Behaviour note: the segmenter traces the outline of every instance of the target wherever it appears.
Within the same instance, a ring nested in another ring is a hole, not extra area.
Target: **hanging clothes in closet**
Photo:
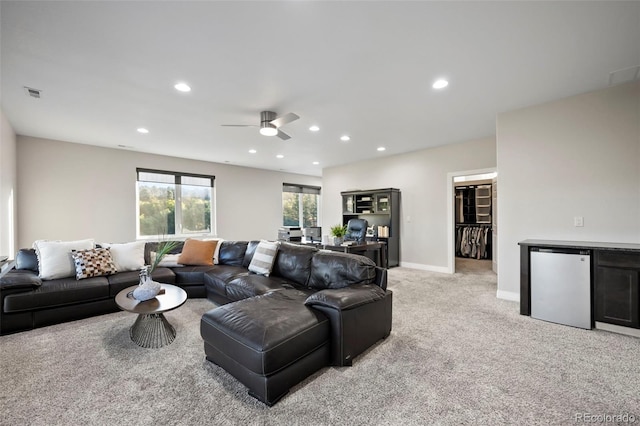
[[[491,259],[491,226],[475,225],[456,225],[456,235],[455,252],[456,256],[478,259]]]

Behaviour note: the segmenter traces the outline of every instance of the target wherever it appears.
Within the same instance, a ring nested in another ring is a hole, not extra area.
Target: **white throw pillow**
[[[94,239],[84,239],[86,240],[68,241],[51,241],[41,240],[35,241],[33,245],[38,259],[39,273],[39,278],[47,280],[71,277],[76,275],[75,263],[70,253],[74,250],[78,251],[83,250],[93,249],[95,245]]]
[[[257,274],[269,276],[272,270],[278,250],[279,244],[278,242],[270,242],[265,240],[261,240],[256,249],[248,269]]]
[[[217,241],[216,247],[214,251],[213,258],[213,262],[214,264],[218,264],[219,253],[220,247],[222,243],[225,240],[222,238],[206,238],[202,240],[205,241]]]
[[[134,241],[136,242],[112,244],[105,243],[100,245],[106,248],[110,248],[111,254],[117,270],[119,272],[140,270],[145,264],[144,253],[146,241]]]
[[[158,263],[157,267],[183,267],[183,264],[178,263],[178,259],[181,253],[175,254],[168,254],[164,255],[160,262]],[[152,260],[152,264],[155,258],[157,253],[151,250],[150,255],[150,259]]]

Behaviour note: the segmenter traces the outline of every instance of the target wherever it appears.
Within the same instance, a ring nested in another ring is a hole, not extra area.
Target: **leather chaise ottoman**
[[[249,388],[250,394],[268,405],[273,405],[288,392],[290,388],[326,365],[330,362],[330,325],[327,317],[315,309],[305,306],[304,302],[310,292],[293,289],[283,289],[236,302],[231,305],[223,305],[204,314],[201,321],[201,332],[204,342],[206,356],[208,360],[220,366]]]

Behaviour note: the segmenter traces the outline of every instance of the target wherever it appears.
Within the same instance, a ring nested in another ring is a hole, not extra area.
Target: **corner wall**
[[[59,239],[66,240],[92,238],[104,242],[123,242],[136,240],[136,167],[144,168],[215,175],[217,233],[224,239],[275,239],[282,222],[282,184],[286,182],[320,186],[323,181],[318,177],[286,173],[114,149],[22,136],[18,136],[17,145],[18,171],[18,212],[20,219],[18,230],[18,247],[30,247],[35,239]]]
[[[445,272],[448,270],[448,245],[450,237],[448,231],[448,206],[453,205],[454,194],[447,189],[450,185],[448,173],[491,168],[496,167],[495,146],[495,138],[487,138],[478,140],[433,148],[335,167],[323,169],[323,234],[329,226],[342,222],[342,201],[340,192],[348,190],[386,188],[393,187],[401,190],[400,245],[400,261],[402,266]]]
[[[640,243],[640,82],[617,86],[515,111],[500,114],[497,119],[497,153],[499,189],[498,216],[498,297],[519,301],[519,241],[526,239],[541,239]],[[584,217],[584,227],[574,227],[575,216]]]
[[[17,223],[16,188],[17,184],[16,167],[16,136],[10,124],[1,110],[0,113],[0,255],[9,256],[10,259],[14,258],[17,242]]]

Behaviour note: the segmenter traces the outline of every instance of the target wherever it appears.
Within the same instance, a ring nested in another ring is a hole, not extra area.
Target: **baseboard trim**
[[[445,267],[430,265],[421,264],[408,262],[400,262],[400,266],[403,267],[434,272],[445,273],[452,274],[448,267]]]
[[[520,294],[518,293],[501,290],[497,290],[496,297],[500,299],[517,302],[520,302]]]
[[[640,337],[640,329],[638,329],[600,322],[596,321],[595,324],[595,328],[606,331],[618,333],[628,335],[635,337]]]

